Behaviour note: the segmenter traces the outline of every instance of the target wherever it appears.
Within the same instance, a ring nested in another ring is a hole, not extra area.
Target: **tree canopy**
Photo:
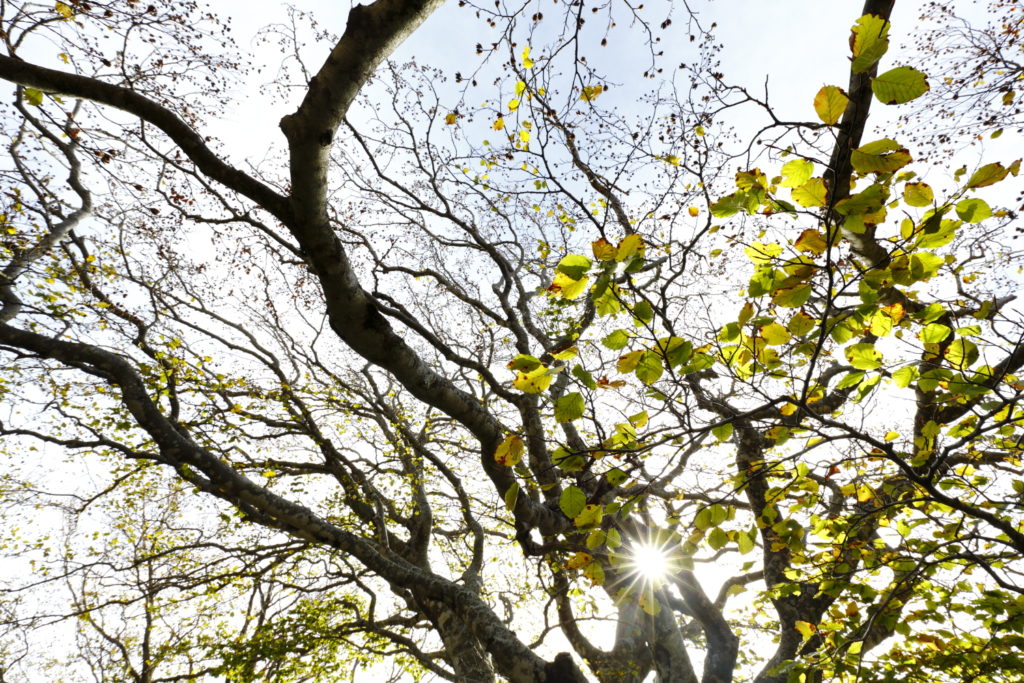
[[[785,112],[720,68],[724,53],[707,9],[691,3],[459,1],[479,43],[456,73],[389,59],[406,39],[442,9],[442,0],[378,0],[351,8],[344,27],[323,25],[293,8],[261,35],[283,55],[267,86],[292,108],[278,130],[257,131],[247,152],[224,147],[207,130],[230,106],[250,63],[216,15],[192,0],[71,0],[0,3],[3,162],[0,166],[0,429],[3,572],[0,596],[0,680],[266,681],[411,680],[574,682],[1024,681],[1024,392],[1018,208],[1024,13],[1015,2],[991,2],[981,19],[950,3],[929,3],[918,27],[890,25],[895,0],[850,6],[850,38],[832,46],[849,70]]]

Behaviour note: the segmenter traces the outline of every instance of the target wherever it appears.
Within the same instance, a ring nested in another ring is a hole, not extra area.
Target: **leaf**
[[[791,333],[797,336],[804,336],[813,329],[817,327],[817,319],[801,311],[795,314],[790,320],[787,327]]]
[[[620,329],[612,332],[603,338],[601,343],[607,348],[611,350],[619,350],[625,347],[628,343],[631,336],[627,331]]]
[[[797,620],[795,623],[794,627],[801,635],[804,640],[808,639],[818,630],[814,624],[804,621]]]
[[[562,491],[559,501],[559,506],[561,510],[568,518],[572,519],[581,513],[586,505],[586,495],[582,490],[575,486],[568,486]]]
[[[912,67],[905,66],[892,69],[878,76],[872,80],[871,87],[877,99],[884,104],[902,104],[913,100],[922,95],[930,89],[925,74]]]
[[[445,121],[446,125],[454,125],[457,121],[457,113],[452,112],[445,115]]]
[[[65,20],[69,20],[73,18],[74,12],[72,8],[67,4],[58,0],[55,4],[55,11],[62,16]]]
[[[518,482],[514,482],[506,491],[503,497],[507,509],[514,510],[518,497],[520,487]]]
[[[688,213],[690,217],[695,217],[699,216],[700,212],[700,208],[691,205],[688,209]]]
[[[925,343],[940,343],[946,339],[952,332],[951,328],[941,323],[931,323],[923,328],[919,334],[919,338]]]
[[[597,388],[597,384],[594,380],[592,374],[583,368],[581,365],[578,364],[573,367],[572,372],[573,376],[577,378],[580,382],[590,390],[594,390]]]
[[[605,581],[605,573],[602,564],[599,562],[592,562],[584,568],[584,576],[590,580],[592,585],[603,585]]]
[[[793,308],[797,308],[803,305],[809,299],[812,289],[811,284],[802,284],[791,288],[780,289],[773,292],[772,302],[781,307]]]
[[[508,109],[512,112],[516,111],[519,107],[520,103],[519,99],[513,97],[508,103]]]
[[[576,570],[586,566],[593,561],[593,557],[589,554],[585,552],[576,552],[565,564],[565,570]]]
[[[1010,171],[999,162],[995,162],[983,166],[973,173],[966,186],[968,188],[977,188],[989,186],[1002,181]]]
[[[642,300],[633,307],[632,311],[634,318],[642,323],[649,323],[654,317],[654,313],[652,305],[647,301]]]
[[[579,419],[583,415],[585,408],[585,402],[583,396],[577,392],[573,392],[561,397],[556,401],[554,413],[556,421],[560,423],[570,422]]]
[[[796,188],[804,184],[810,179],[813,174],[814,163],[803,159],[795,159],[788,162],[782,166],[781,172],[785,179],[779,184],[783,187]]]
[[[712,428],[712,434],[717,438],[719,442],[723,442],[731,438],[734,428],[732,423],[726,423],[719,425]]]
[[[641,350],[636,350],[620,357],[617,362],[616,367],[618,371],[623,374],[628,374],[633,372],[637,367],[645,351]]]
[[[547,368],[542,366],[530,372],[518,372],[516,376],[513,380],[513,386],[517,389],[528,394],[539,394],[549,387],[553,379],[553,373]]]
[[[585,276],[581,279],[573,279],[563,273],[556,273],[552,283],[552,290],[564,298],[570,300],[574,300],[586,292],[589,282],[589,276]]]
[[[594,504],[587,504],[579,514],[575,516],[574,523],[577,528],[586,528],[599,524],[603,516],[603,506]]]
[[[783,247],[776,243],[766,244],[759,242],[753,242],[750,246],[744,249],[744,253],[753,263],[758,265],[770,262],[771,260],[780,255],[783,251]]]
[[[714,550],[718,550],[723,547],[728,543],[728,536],[725,531],[719,527],[715,527],[708,535],[707,540],[710,547]]]
[[[815,255],[820,255],[829,248],[825,238],[821,231],[811,228],[803,231],[794,244],[794,248],[802,252],[810,252]]]
[[[531,49],[530,46],[525,46],[521,54],[521,61],[524,68],[529,69],[533,67],[535,63],[533,59],[531,59],[530,54]]]
[[[660,355],[653,351],[644,351],[641,356],[634,372],[639,380],[645,384],[649,385],[654,383],[662,376],[664,369]]]
[[[993,214],[988,204],[983,200],[979,198],[964,199],[957,203],[956,208],[956,213],[961,219],[967,223],[976,223],[991,217]]]
[[[573,280],[579,280],[590,270],[592,263],[587,257],[576,254],[570,254],[561,259],[556,268],[557,271],[564,274]]]
[[[616,260],[619,262],[625,262],[635,257],[642,257],[645,249],[645,245],[641,236],[635,233],[626,236],[619,244],[617,248]]]
[[[602,237],[599,240],[592,242],[592,251],[595,258],[600,261],[610,261],[615,260],[617,253],[616,247]]]
[[[514,371],[529,372],[536,369],[542,365],[541,361],[535,357],[527,354],[517,354],[507,365],[508,368]]]
[[[709,208],[712,215],[719,218],[723,218],[731,216],[741,211],[750,214],[754,213],[760,204],[760,202],[755,194],[740,191],[726,196],[711,204]]]
[[[859,18],[852,29],[851,50],[853,57],[851,68],[854,73],[863,73],[875,65],[888,49],[888,34],[890,26],[889,22],[883,18],[872,14],[868,14]]]
[[[810,208],[824,206],[827,200],[827,189],[822,177],[811,179],[799,187],[792,190],[791,195],[793,201],[806,208]]]
[[[787,329],[777,322],[773,322],[760,328],[760,334],[767,345],[771,346],[784,344],[791,340],[791,334]]]
[[[522,439],[517,435],[509,435],[498,446],[493,457],[498,464],[507,467],[512,467],[519,463],[523,454],[525,445]]]
[[[756,546],[756,542],[753,533],[741,531],[737,533],[737,545],[741,554],[746,554],[753,550]]]
[[[839,122],[847,106],[849,99],[846,93],[839,87],[830,85],[822,87],[814,97],[813,106],[820,119],[827,125],[834,125]],[[783,185],[791,187],[793,185]]]
[[[934,194],[932,189],[927,183],[921,182],[916,183],[907,183],[904,187],[904,200],[908,205],[916,207],[923,207],[931,205],[934,199]]]
[[[906,366],[894,372],[892,376],[896,385],[901,388],[907,388],[918,376],[919,372],[916,367],[910,366]]]
[[[505,129],[505,121],[503,117],[499,116],[493,123],[492,126],[493,129],[499,131]]]
[[[601,85],[595,85],[593,86],[584,86],[580,95],[580,99],[589,102],[595,100],[604,91],[604,87]]]
[[[885,138],[862,146],[851,152],[851,163],[854,169],[860,174],[877,173],[892,173],[909,164],[912,160],[910,153],[895,141],[889,138]]]
[[[23,96],[26,102],[34,106],[41,106],[43,102],[43,94],[41,90],[26,87],[23,91]]]
[[[884,187],[876,183],[868,187],[861,192],[850,196],[836,203],[836,211],[846,216],[854,216],[874,213],[881,209],[887,198],[887,192]]]
[[[860,343],[849,346],[845,350],[845,355],[850,365],[860,370],[872,370],[881,367],[883,357],[873,344],[867,343]]]

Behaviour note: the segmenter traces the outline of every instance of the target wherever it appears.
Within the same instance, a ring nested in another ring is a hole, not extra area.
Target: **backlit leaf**
[[[574,518],[581,513],[586,505],[586,496],[582,490],[575,486],[568,486],[562,491],[559,501],[559,506],[562,512],[570,519]]]
[[[876,98],[884,104],[902,104],[917,98],[929,90],[925,74],[912,67],[904,66],[892,69],[878,76],[872,80],[871,86]]]
[[[849,99],[845,92],[840,87],[828,85],[821,88],[815,96],[813,102],[814,108],[820,119],[827,125],[833,125],[839,122],[847,106]]]
[[[820,255],[829,247],[823,234],[815,229],[811,228],[802,232],[794,244],[794,247],[799,251],[809,252],[815,255]]]
[[[791,194],[793,201],[806,208],[810,208],[824,206],[827,200],[827,190],[823,179],[819,177],[811,179],[799,187],[792,190]]]
[[[916,183],[907,183],[904,187],[904,200],[908,205],[916,207],[923,207],[931,205],[934,199],[934,194],[932,189],[927,183],[921,182]]]
[[[570,422],[579,419],[583,415],[585,408],[585,402],[583,396],[577,392],[572,392],[557,399],[554,412],[556,421],[560,423]]]
[[[865,343],[859,343],[847,347],[844,352],[849,363],[855,368],[862,370],[872,370],[881,367],[882,363],[882,354],[877,350],[873,344]]]
[[[851,50],[853,57],[851,68],[854,73],[863,73],[875,65],[888,49],[888,34],[890,25],[888,21],[876,15],[868,14],[859,18],[852,30]]]
[[[956,208],[956,213],[961,219],[967,223],[976,223],[986,219],[993,215],[990,207],[985,201],[979,198],[964,199],[957,203]]]
[[[503,440],[496,449],[494,456],[496,462],[501,465],[508,467],[512,467],[520,462],[524,449],[524,441],[517,435],[510,435]]]

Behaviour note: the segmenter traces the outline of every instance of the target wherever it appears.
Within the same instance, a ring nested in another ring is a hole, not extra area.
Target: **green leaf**
[[[927,183],[921,182],[916,183],[906,183],[904,187],[904,200],[908,205],[916,207],[925,207],[931,205],[934,199],[934,194],[932,189]]]
[[[771,346],[785,344],[791,339],[791,334],[787,329],[777,322],[772,322],[759,328],[761,336],[764,340],[766,345]]]
[[[913,100],[927,92],[930,87],[927,82],[925,74],[912,67],[904,66],[892,69],[878,76],[872,80],[871,87],[877,99],[884,104],[902,104]]]
[[[850,346],[845,349],[845,355],[849,363],[855,368],[862,370],[872,370],[881,367],[882,363],[882,354],[877,350],[873,344],[867,343],[859,343]]]
[[[863,73],[875,65],[888,49],[888,34],[890,25],[888,21],[876,15],[868,14],[859,18],[852,30],[851,50],[853,57],[851,68],[854,73]]]
[[[559,506],[561,510],[568,518],[572,519],[581,513],[586,505],[586,495],[582,490],[574,486],[567,486],[560,495]]]
[[[887,199],[887,191],[877,183],[870,186],[861,192],[850,196],[836,203],[836,211],[846,216],[869,214],[880,210]]]
[[[718,527],[715,527],[708,535],[707,539],[708,543],[713,550],[718,550],[723,547],[728,543],[728,536],[725,531]]]
[[[964,199],[957,203],[956,208],[956,213],[961,219],[967,223],[976,223],[991,217],[993,214],[988,204],[983,200],[979,198]]]
[[[1003,180],[1010,171],[999,162],[995,162],[983,166],[973,173],[967,184],[966,188],[978,188],[992,185]]]
[[[608,482],[614,486],[617,486],[625,482],[628,478],[627,473],[618,468],[613,468],[606,472],[605,476]]]
[[[635,374],[640,381],[648,385],[652,384],[662,376],[664,369],[660,355],[653,351],[645,351],[640,358],[635,370]]]
[[[837,383],[836,388],[838,390],[845,389],[859,384],[863,379],[866,374],[862,371],[855,371],[847,374]]]
[[[892,173],[909,164],[912,160],[910,153],[897,142],[889,138],[885,138],[862,146],[851,152],[851,163],[854,169],[860,174],[877,173]]]
[[[506,365],[509,369],[522,372],[529,372],[536,369],[542,365],[541,361],[532,355],[524,354],[519,354]]]
[[[723,442],[727,440],[732,436],[734,429],[733,425],[730,423],[724,423],[712,428],[712,434],[717,438],[719,442]]]
[[[919,372],[915,366],[906,366],[894,372],[892,376],[896,385],[901,388],[907,388],[918,376]]]
[[[737,545],[741,554],[746,554],[753,550],[756,546],[756,541],[752,532],[741,531],[737,533]]]
[[[941,323],[931,323],[923,328],[919,335],[920,339],[926,343],[940,343],[946,339],[952,332],[951,328]]]
[[[791,333],[797,336],[804,336],[817,326],[817,319],[801,311],[793,315],[788,324],[787,327]]]
[[[653,309],[650,303],[646,301],[639,301],[633,308],[632,312],[635,318],[640,321],[646,323],[651,321],[654,317]]]
[[[839,122],[847,106],[849,99],[845,92],[839,87],[829,85],[822,87],[814,97],[813,106],[820,119],[827,125],[834,125]],[[789,185],[783,184],[787,187],[795,187],[799,185]]]
[[[514,482],[506,491],[503,497],[507,509],[513,510],[516,504],[520,487],[518,482]]]
[[[592,264],[591,260],[584,256],[576,254],[571,254],[564,257],[559,263],[556,269],[559,272],[564,274],[573,280],[580,280],[590,269]]]
[[[750,214],[754,213],[757,209],[760,203],[757,198],[755,193],[749,193],[740,191],[726,196],[711,204],[710,209],[712,215],[719,218],[723,218],[731,216],[741,211]]]
[[[620,329],[612,332],[603,338],[601,343],[607,348],[611,350],[620,350],[627,345],[631,337],[630,333],[625,330]]]
[[[23,96],[26,102],[34,106],[41,106],[43,102],[43,94],[41,90],[26,87],[23,91]]]
[[[797,308],[803,305],[809,299],[812,289],[811,284],[802,284],[795,287],[780,289],[773,292],[772,302],[781,307],[793,308]]]
[[[783,165],[781,170],[782,174],[786,178],[779,184],[783,187],[795,188],[801,186],[807,182],[813,174],[814,164],[804,159],[794,159]]]
[[[623,374],[628,374],[633,372],[637,367],[641,358],[645,352],[642,350],[636,350],[623,355],[618,360],[616,364],[616,369]]]
[[[584,369],[581,365],[578,364],[573,367],[572,372],[573,376],[577,378],[584,386],[591,390],[597,390],[597,384],[593,378],[592,374]]]
[[[585,408],[585,402],[583,396],[577,392],[572,392],[557,399],[554,412],[556,421],[560,423],[570,422],[579,419],[583,415]]]

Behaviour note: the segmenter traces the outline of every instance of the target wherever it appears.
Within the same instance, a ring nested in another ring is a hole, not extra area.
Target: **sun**
[[[631,563],[634,572],[648,582],[656,583],[666,579],[671,570],[671,558],[666,546],[647,541],[636,544],[631,550]]]

